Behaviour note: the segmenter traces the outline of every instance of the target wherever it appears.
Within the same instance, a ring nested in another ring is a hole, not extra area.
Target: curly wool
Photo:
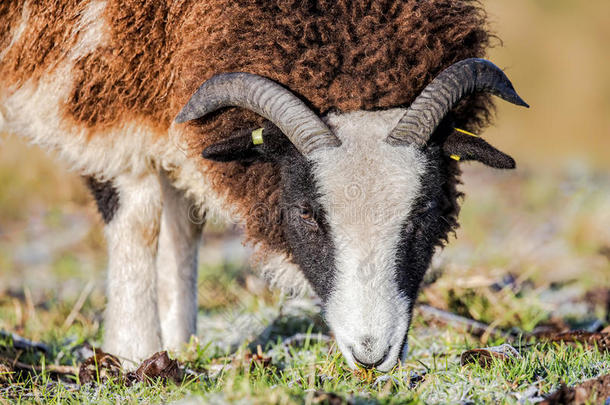
[[[64,107],[65,118],[90,127],[90,137],[137,115],[164,137],[173,118],[201,83],[220,72],[243,71],[266,76],[282,84],[298,95],[320,114],[333,110],[373,110],[408,105],[441,70],[462,59],[483,56],[490,41],[485,14],[477,0],[224,0],[163,2],[152,0],[108,0],[104,11],[109,40],[103,46],[77,60],[73,71],[74,83],[70,98]],[[74,44],[78,18],[84,7],[83,2],[57,0],[40,5],[28,3],[30,18],[26,31],[5,56],[0,71],[7,80],[17,84],[52,71],[65,50]],[[256,206],[274,207],[280,194],[278,169],[267,162],[246,166],[236,163],[214,163],[202,161],[202,168],[216,189],[245,216],[247,237],[272,249],[288,251],[276,215],[271,209],[261,215]],[[260,126],[263,119],[247,111],[229,109],[188,125],[187,135],[193,157],[199,155],[203,148],[240,129]],[[488,122],[492,106],[489,96],[477,95],[464,100],[455,111],[456,125],[477,131]],[[13,25],[22,13],[24,5],[22,1],[0,7],[0,15],[8,13]],[[7,42],[6,30],[2,30],[0,45]]]
[[[264,75],[284,85],[307,101],[316,112],[322,114],[334,109],[345,111],[361,109],[370,110],[409,105],[427,84],[443,69],[462,59],[483,56],[490,40],[484,13],[476,1],[431,0],[426,2],[411,0],[407,1],[327,1],[236,2],[218,7],[219,2],[212,2],[190,16],[190,29],[196,30],[197,23],[208,26],[206,42],[185,42],[178,58],[195,62],[179,74],[184,84],[184,101],[206,79],[219,72],[242,71]],[[225,192],[230,200],[246,210],[262,200],[272,207],[277,203],[279,179],[276,168],[269,164],[256,164],[246,167],[236,163],[205,163],[205,168],[216,173],[211,176],[217,189]],[[197,151],[242,128],[261,126],[262,119],[247,111],[231,110],[200,121],[192,126],[192,145]],[[248,237],[254,241],[261,241],[274,250],[289,251],[279,226],[271,226],[278,221],[275,214],[262,216],[249,216],[246,227]],[[492,107],[488,96],[479,95],[466,99],[455,111],[454,118],[457,125],[479,131],[488,121]],[[217,55],[213,60],[207,59],[204,55]]]

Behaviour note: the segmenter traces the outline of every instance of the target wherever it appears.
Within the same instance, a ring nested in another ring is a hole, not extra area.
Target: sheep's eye
[[[313,227],[317,227],[317,223],[316,222],[312,211],[311,208],[304,206],[299,206],[298,208],[299,216],[302,221],[308,225]]]

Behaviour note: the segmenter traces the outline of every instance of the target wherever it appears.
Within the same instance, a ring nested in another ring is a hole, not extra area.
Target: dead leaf
[[[321,391],[315,391],[313,394],[313,399],[312,403],[317,404],[334,405],[338,405],[349,404],[350,402],[344,399],[340,396],[334,393],[327,392]]]
[[[539,323],[532,331],[530,334],[532,336],[546,336],[554,334],[567,332],[570,330],[570,326],[562,319],[558,317],[552,317],[552,318],[544,322]]]
[[[539,404],[544,405],[548,405],[571,404],[575,405],[591,403],[590,401],[595,397],[597,405],[607,403],[610,398],[610,375],[606,375],[595,379],[588,380],[573,387],[567,387],[564,383],[561,388]]]
[[[591,290],[586,293],[583,298],[584,301],[594,306],[599,305],[599,306],[608,307],[610,306],[610,288],[597,288],[592,290]]]
[[[179,383],[182,379],[182,373],[178,361],[170,359],[166,351],[156,353],[148,359],[144,360],[135,372],[124,373],[121,367],[119,359],[115,356],[96,349],[94,355],[82,363],[79,372],[79,378],[82,385],[89,383],[104,383],[110,378],[118,380],[129,386],[137,382],[149,382],[160,379],[164,381],[171,380]]]
[[[542,334],[537,337],[541,340],[552,342],[561,342],[570,344],[579,343],[588,346],[596,346],[601,351],[610,351],[610,333],[595,333],[583,331],[571,331],[573,332],[568,332],[556,334]]]
[[[368,384],[372,384],[373,382],[373,378],[376,374],[377,372],[373,369],[358,368],[352,371],[352,372],[354,376],[358,378],[362,381],[367,383]]]
[[[239,359],[236,358],[234,361],[235,366],[249,366],[249,371],[254,371],[257,366],[261,368],[269,368],[272,364],[272,359],[263,352],[261,347],[259,344],[257,347],[257,353],[246,352],[243,357],[243,363],[239,364]],[[235,364],[236,360],[238,362]]]
[[[427,374],[426,370],[420,370],[419,372],[413,371],[410,373],[409,378],[409,387],[410,389],[414,389],[421,383],[425,380]]]
[[[481,366],[486,368],[492,365],[494,358],[507,362],[521,359],[522,357],[515,348],[508,344],[504,344],[499,346],[484,348],[474,349],[466,351],[461,355],[461,365],[464,366],[468,364],[477,363]]]
[[[136,381],[149,382],[159,379],[165,381],[171,380],[178,383],[182,380],[182,372],[178,362],[169,358],[167,351],[157,353],[145,360],[135,372],[129,374],[131,375],[127,378],[135,376]]]
[[[0,364],[0,383],[10,383],[12,380],[12,374],[15,372],[8,365],[1,363]]]
[[[109,378],[118,379],[121,377],[122,373],[120,362],[116,356],[106,353],[99,349],[95,349],[95,354],[81,364],[78,375],[81,385],[98,382],[101,383],[105,383]]]

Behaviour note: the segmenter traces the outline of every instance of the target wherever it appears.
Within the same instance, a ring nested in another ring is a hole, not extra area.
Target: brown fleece
[[[108,0],[105,17],[110,35],[109,43],[77,61],[71,98],[65,107],[66,117],[92,128],[91,135],[136,114],[164,134],[173,118],[201,83],[218,72],[243,71],[266,76],[284,85],[303,98],[318,114],[332,110],[378,109],[408,105],[441,70],[462,59],[483,56],[490,39],[486,26],[486,16],[476,0],[178,0],[171,2],[152,0]],[[64,50],[74,42],[70,35],[84,5],[75,0],[46,2],[43,7],[30,4],[31,23],[19,42],[9,52],[0,72],[15,84],[31,77],[36,79],[53,68]],[[247,219],[246,229],[249,239],[275,249],[287,249],[276,218],[270,223],[266,215],[249,215],[260,203],[270,207],[277,202],[279,180],[276,168],[267,163],[258,163],[245,167],[237,163],[201,163],[215,188],[238,206]],[[231,109],[187,125],[193,156],[197,156],[205,147],[240,128],[255,127],[263,121],[252,113]],[[469,98],[458,107],[455,116],[457,126],[478,131],[487,123],[492,106],[488,96],[478,95]],[[16,1],[0,9],[0,18],[15,21],[15,9],[20,8]],[[0,36],[0,44],[6,43],[4,31]]]
[[[63,59],[70,47],[74,45],[76,38],[70,35],[85,5],[80,0],[56,0],[52,1],[28,2],[27,6],[29,14],[26,28],[17,42],[7,52],[0,65],[0,72],[2,80],[11,84],[19,83],[29,78],[38,79],[43,73],[51,68]],[[0,7],[0,39],[2,46],[1,51],[11,41],[15,27],[20,23],[25,1],[20,0],[3,1]]]
[[[15,30],[20,20],[21,12],[21,8],[6,1],[0,3],[0,52],[8,46],[12,39],[14,30]]]

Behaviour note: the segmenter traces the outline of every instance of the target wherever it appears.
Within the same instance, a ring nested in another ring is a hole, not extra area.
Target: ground
[[[207,229],[201,256],[199,334],[182,352],[170,354],[180,361],[187,374],[180,382],[125,384],[120,376],[109,382],[80,385],[77,369],[100,343],[106,258],[101,222],[81,179],[35,148],[27,148],[20,140],[0,134],[0,402],[149,403],[378,403],[520,403],[537,402],[564,383],[571,387],[588,379],[610,374],[610,356],[599,339],[597,347],[552,342],[532,344],[519,338],[528,334],[570,329],[598,330],[608,326],[610,275],[610,175],[608,159],[610,119],[610,55],[607,51],[609,1],[603,0],[580,2],[560,0],[484,0],[494,30],[505,44],[491,50],[489,58],[505,70],[532,108],[527,112],[502,102],[499,106],[497,124],[485,133],[486,140],[517,158],[518,170],[509,174],[467,164],[463,187],[467,194],[461,218],[462,226],[446,250],[435,259],[420,302],[409,338],[411,351],[404,366],[384,376],[349,371],[321,320],[315,299],[308,297],[292,300],[267,290],[263,282],[249,269],[237,230],[216,226]],[[478,364],[461,365],[461,355],[467,350],[495,345],[509,341],[522,356],[508,361],[496,358],[487,369]],[[11,333],[45,344],[37,349],[24,350],[32,345],[12,340]],[[484,322],[481,328],[464,327],[464,319]],[[603,404],[605,397],[593,398],[586,391],[583,398]],[[463,317],[445,322],[449,313]]]
[[[241,246],[239,230],[215,224],[206,230],[201,257],[198,337],[170,357],[178,359],[185,374],[179,381],[126,384],[120,376],[105,382],[95,374],[93,383],[82,385],[76,370],[99,344],[103,328],[105,250],[99,216],[79,177],[71,175],[35,148],[27,148],[20,140],[3,135],[0,165],[0,331],[0,403],[19,402],[127,403],[131,402],[226,403],[427,403],[536,402],[565,384],[572,386],[588,379],[610,374],[610,353],[600,340],[592,345],[560,343],[528,338],[533,333],[580,330],[598,331],[608,326],[610,298],[610,174],[575,163],[551,172],[523,168],[514,172],[499,172],[474,164],[465,164],[463,191],[467,193],[461,216],[462,225],[448,247],[436,257],[421,295],[409,339],[411,351],[405,363],[387,375],[352,371],[346,365],[320,315],[315,297],[288,298],[269,290],[247,264],[248,249]],[[463,351],[508,342],[519,351],[518,359],[495,359],[489,364],[460,364]],[[9,336],[10,332],[45,345],[47,351],[21,348]],[[464,319],[484,322],[482,331],[463,324]],[[446,313],[462,317],[447,322]],[[429,308],[444,310],[440,315]]]

